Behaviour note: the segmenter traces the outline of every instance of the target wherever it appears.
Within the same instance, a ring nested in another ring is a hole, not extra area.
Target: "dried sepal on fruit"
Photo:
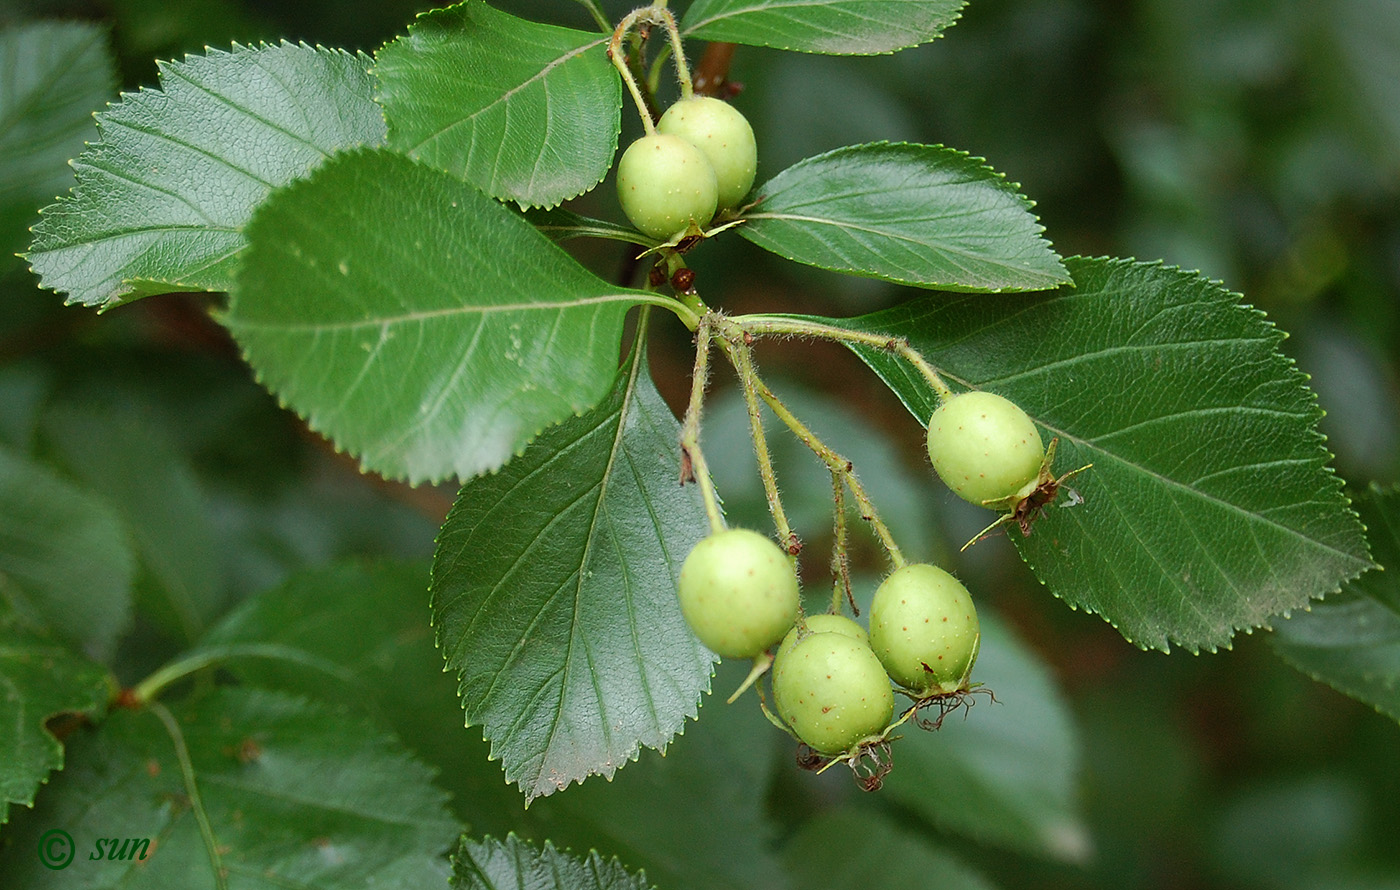
[[[1062,489],[1067,492],[1068,502],[1062,505],[1068,507],[1084,503],[1084,499],[1076,490],[1065,485],[1068,480],[1093,467],[1092,462],[1056,477],[1051,470],[1059,439],[1053,437],[1046,449],[1045,456],[1033,485],[1020,495],[986,504],[994,509],[1006,511],[997,520],[984,529],[962,546],[961,550],[965,550],[1002,526],[1014,523],[1020,530],[1023,537],[1029,537],[1034,523],[1043,517],[1045,509],[1055,501]]]

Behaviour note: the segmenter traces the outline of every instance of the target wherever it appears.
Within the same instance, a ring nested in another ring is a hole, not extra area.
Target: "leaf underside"
[[[1042,290],[1070,282],[1062,262],[1042,236],[1043,228],[1031,211],[1032,204],[1010,183],[979,159],[946,147],[901,143],[874,143],[843,148],[796,163],[759,188],[757,207],[745,214],[746,223],[737,229],[745,238],[785,258],[830,270],[927,288],[988,292]]]
[[[956,21],[967,0],[784,0],[695,0],[680,23],[685,34],[710,41],[724,41],[796,51],[842,55],[868,55],[889,53],[933,40]]]
[[[406,35],[386,45],[376,55],[375,71],[392,147],[465,179],[495,198],[515,201],[524,206],[553,206],[597,186],[611,166],[620,130],[621,82],[605,52],[607,36],[523,20],[494,9],[481,0],[471,1],[421,15]]]
[[[675,591],[681,562],[708,526],[695,486],[679,487],[678,425],[646,374],[644,360],[633,355],[606,399],[591,412],[550,429],[497,474],[466,483],[441,531],[433,564],[432,620],[449,669],[460,673],[459,689],[469,722],[481,724],[510,781],[518,783],[529,800],[561,789],[592,774],[611,775],[643,746],[661,749],[695,712],[700,694],[707,688],[713,658],[683,623]]]
[[[140,297],[172,291],[226,291],[231,287],[235,260],[245,243],[241,230],[255,208],[271,191],[304,175],[339,149],[384,142],[383,115],[374,101],[366,56],[284,42],[280,45],[213,50],[160,65],[160,87],[129,94],[97,115],[100,138],[72,163],[78,179],[71,195],[44,209],[27,257],[46,288],[67,293],[68,301],[106,309]]]
[[[1024,408],[1048,438],[1060,439],[1056,473],[1093,463],[1071,483],[1085,502],[1071,509],[1068,496],[1048,508],[1027,539],[1015,530],[1009,534],[1038,578],[1067,603],[1102,615],[1132,643],[1166,651],[1172,642],[1194,651],[1227,645],[1237,630],[1268,625],[1270,618],[1324,595],[1371,566],[1361,526],[1327,463],[1331,459],[1315,426],[1321,413],[1302,373],[1277,350],[1283,334],[1223,287],[1190,273],[1129,260],[1067,260],[1075,285],[1045,294],[985,299],[924,297],[886,311],[837,324],[905,337],[955,386],[996,391]],[[938,402],[930,386],[907,366],[884,351],[858,346],[854,350],[886,381],[920,422],[926,424]]]
[[[647,295],[612,287],[589,272],[509,209],[451,175],[384,150],[344,153],[266,201],[247,228],[249,243],[225,320],[263,384],[371,471],[415,481],[463,478],[498,469],[546,426],[586,410],[606,393],[616,372],[624,314]]]
[[[1400,489],[1384,489],[1374,484],[1355,503],[1367,530],[1373,556],[1385,571],[1367,573],[1305,611],[1276,623],[1271,641],[1281,656],[1309,675],[1373,707],[1396,720],[1400,720],[1400,519]]]

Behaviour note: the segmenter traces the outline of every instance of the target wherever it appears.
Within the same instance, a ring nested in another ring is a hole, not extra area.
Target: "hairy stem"
[[[760,476],[778,535],[779,543],[791,554],[796,554],[800,541],[793,532],[782,503],[762,421],[758,390],[762,386],[753,363],[751,350],[741,336],[732,338],[727,336],[721,339],[721,345],[739,377],[748,412],[754,449]]]
[[[843,596],[849,603],[853,614],[858,617],[859,611],[855,603],[851,586],[848,546],[848,531],[846,521],[845,486],[842,472],[832,468],[831,473],[833,489],[834,517],[834,541],[832,551],[831,571],[833,578],[833,592],[830,610],[831,614],[841,614]]]
[[[690,71],[686,61],[682,39],[674,16],[663,2],[653,4],[653,9],[667,31],[674,58],[682,99],[689,99],[695,94]]]
[[[852,463],[829,447],[792,413],[760,378],[755,375],[751,378],[751,383],[757,394],[769,407],[816,456],[825,463],[833,474],[838,474],[853,497],[864,519],[869,522],[896,568],[904,567],[906,562],[888,527],[880,517],[873,503],[855,474]]]
[[[655,135],[655,124],[647,101],[639,87],[627,59],[628,55],[623,49],[622,43],[629,30],[636,24],[650,16],[650,8],[644,8],[633,11],[621,20],[614,31],[608,45],[608,55],[614,66],[618,70],[636,105],[646,136]]]
[[[700,419],[708,373],[708,361],[712,337],[709,315],[700,319],[695,331],[696,357],[692,375],[691,394],[681,431],[682,466],[680,483],[696,481],[700,486],[712,534],[725,530],[726,526],[709,470],[699,443]]]
[[[852,330],[802,319],[781,318],[760,315],[734,317],[730,322],[753,336],[795,336],[866,345],[895,353],[914,367],[935,392],[941,403],[954,395],[952,391],[922,355],[910,345],[905,338],[872,332]]]

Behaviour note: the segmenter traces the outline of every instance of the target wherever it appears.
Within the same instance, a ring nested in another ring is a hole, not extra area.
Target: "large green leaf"
[[[974,695],[968,714],[950,713],[939,731],[929,733],[910,726],[893,748],[894,768],[885,782],[885,793],[944,828],[959,831],[983,841],[1069,861],[1084,861],[1092,851],[1087,828],[1082,819],[1078,790],[1080,763],[1080,742],[1067,705],[1044,665],[985,608],[981,615],[982,644],[973,679],[996,695],[995,705],[982,694]]]
[[[798,886],[826,890],[868,890],[873,887],[894,888],[926,887],[941,890],[989,890],[993,885],[954,856],[930,843],[893,819],[871,808],[848,806],[821,812],[806,822],[783,846],[784,857]]]
[[[94,714],[105,704],[113,689],[106,669],[53,642],[12,629],[5,629],[0,621],[0,750],[6,753],[0,760],[0,825],[8,821],[11,802],[31,806],[37,792],[52,771],[64,767],[64,746],[46,727],[47,719],[65,713]]]
[[[1227,645],[1237,629],[1264,626],[1271,617],[1326,594],[1371,565],[1361,527],[1327,464],[1330,457],[1315,426],[1320,412],[1301,372],[1277,350],[1283,335],[1233,293],[1192,273],[1130,261],[1076,259],[1068,262],[1075,286],[1041,295],[993,300],[928,297],[841,324],[906,337],[955,385],[995,391],[1021,405],[1049,437],[1060,438],[1056,471],[1094,464],[1072,482],[1085,501],[1071,510],[1052,505],[1028,538],[1010,535],[1039,579],[1070,605],[1100,614],[1136,645],[1166,650],[1172,641],[1193,651]],[[889,352],[856,346],[856,351],[888,383],[918,420],[925,424],[937,403],[931,386]]]
[[[12,843],[0,853],[0,872],[26,888],[114,887],[153,888],[214,886],[215,863],[227,872],[229,887],[255,888],[443,887],[448,865],[442,857],[459,830],[444,809],[444,794],[432,785],[429,770],[406,754],[398,742],[369,723],[299,699],[257,690],[226,689],[171,710],[185,746],[197,801],[185,778],[170,727],[152,711],[114,711],[98,729],[69,737],[69,767],[51,782],[31,818],[16,822]],[[59,872],[42,866],[35,852],[40,834],[54,827],[68,831],[79,853],[70,867]],[[150,838],[145,861],[89,861],[97,838]]]
[[[0,272],[12,264],[11,254],[25,245],[27,228],[37,220],[38,210],[68,188],[72,174],[66,162],[83,149],[92,132],[92,114],[115,89],[114,67],[102,28],[80,23],[39,23],[0,30],[0,158],[5,158],[0,167]]]
[[[494,756],[503,759],[507,780],[518,783],[529,801],[597,773],[609,777],[643,746],[662,749],[697,707],[698,696],[707,686],[713,658],[683,622],[675,592],[681,562],[708,527],[696,487],[679,487],[678,425],[645,372],[645,361],[634,353],[607,398],[591,412],[550,429],[498,474],[466,483],[442,529],[433,568],[432,619],[449,668],[461,674],[460,692],[469,722],[482,724]]]
[[[613,287],[588,272],[519,216],[459,179],[385,150],[344,154],[319,168],[312,176],[276,193],[261,207],[246,231],[250,242],[225,319],[264,384],[369,470],[414,481],[471,476],[499,468],[545,427],[589,408],[607,392],[616,370],[624,315],[629,307],[653,296]]]
[[[275,188],[303,176],[333,152],[350,146],[382,144],[385,132],[382,114],[374,101],[366,56],[285,43],[254,48],[235,46],[230,53],[216,50],[161,65],[161,88],[129,94],[97,116],[101,139],[73,161],[78,180],[72,195],[44,209],[28,257],[45,288],[68,293],[69,301],[105,308],[150,294],[181,290],[228,290],[237,256],[245,244],[241,230],[256,206]]]
[[[281,584],[252,596],[210,631],[192,655],[218,658],[220,666],[244,682],[353,706],[381,718],[422,759],[440,769],[437,784],[453,793],[453,809],[477,831],[505,832],[524,826],[519,794],[501,780],[500,766],[488,762],[485,742],[462,732],[462,715],[454,678],[443,671],[443,659],[435,646],[428,608],[429,561],[342,563],[298,572]]]
[[[429,164],[460,175],[492,196],[530,206],[552,206],[591,189],[603,179],[612,163],[620,129],[621,81],[606,54],[607,36],[526,21],[489,7],[484,0],[468,0],[453,7],[421,15],[408,34],[386,45],[375,56],[380,98],[389,126],[389,144]]]
[[[1308,674],[1400,721],[1400,576],[1400,488],[1383,489],[1374,484],[1355,504],[1366,527],[1373,556],[1385,571],[1368,573],[1311,607],[1277,623],[1271,640],[1280,655]]]
[[[761,199],[738,231],[754,243],[789,259],[830,270],[924,287],[958,291],[1039,291],[1069,282],[1065,268],[1043,237],[1031,203],[1015,187],[977,158],[937,145],[875,143],[846,147],[796,163],[756,190]]]
[[[68,482],[42,466],[0,448],[0,595],[27,625],[44,628],[95,657],[109,656],[118,637],[127,629],[131,619],[131,582],[135,563],[123,528],[109,507],[91,493]]]
[[[504,842],[488,837],[480,841],[464,838],[452,858],[453,874],[452,886],[461,890],[594,890],[647,890],[651,886],[643,875],[631,875],[616,859],[605,860],[594,850],[583,860],[557,850],[548,841],[540,849],[511,834]]]
[[[688,9],[681,24],[686,34],[710,41],[724,41],[814,53],[864,55],[887,53],[933,40],[956,21],[967,0],[697,0]]]

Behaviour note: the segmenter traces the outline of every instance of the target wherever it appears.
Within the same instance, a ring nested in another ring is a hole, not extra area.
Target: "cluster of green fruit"
[[[802,617],[797,578],[791,558],[770,539],[750,530],[728,529],[704,538],[686,558],[679,580],[679,599],[685,619],[702,642],[723,657],[757,658],[778,645],[772,664],[773,701],[779,718],[804,744],[825,757],[855,757],[864,747],[885,741],[895,719],[892,682],[918,706],[967,692],[981,641],[976,609],[966,588],[948,572],[929,564],[905,564],[889,575],[877,589],[869,610],[869,634],[853,620],[837,613]],[[1036,426],[1019,407],[997,395],[975,392],[948,397],[929,421],[928,450],[937,472],[959,496],[978,504],[1001,503],[1033,493],[1043,471],[1044,453]]]
[[[685,233],[692,226],[703,227],[720,211],[737,205],[750,191],[756,174],[756,141],[747,119],[728,103],[714,97],[690,96],[675,103],[662,115],[653,132],[633,142],[621,156],[617,173],[618,196],[624,213],[639,231],[664,241]]]

